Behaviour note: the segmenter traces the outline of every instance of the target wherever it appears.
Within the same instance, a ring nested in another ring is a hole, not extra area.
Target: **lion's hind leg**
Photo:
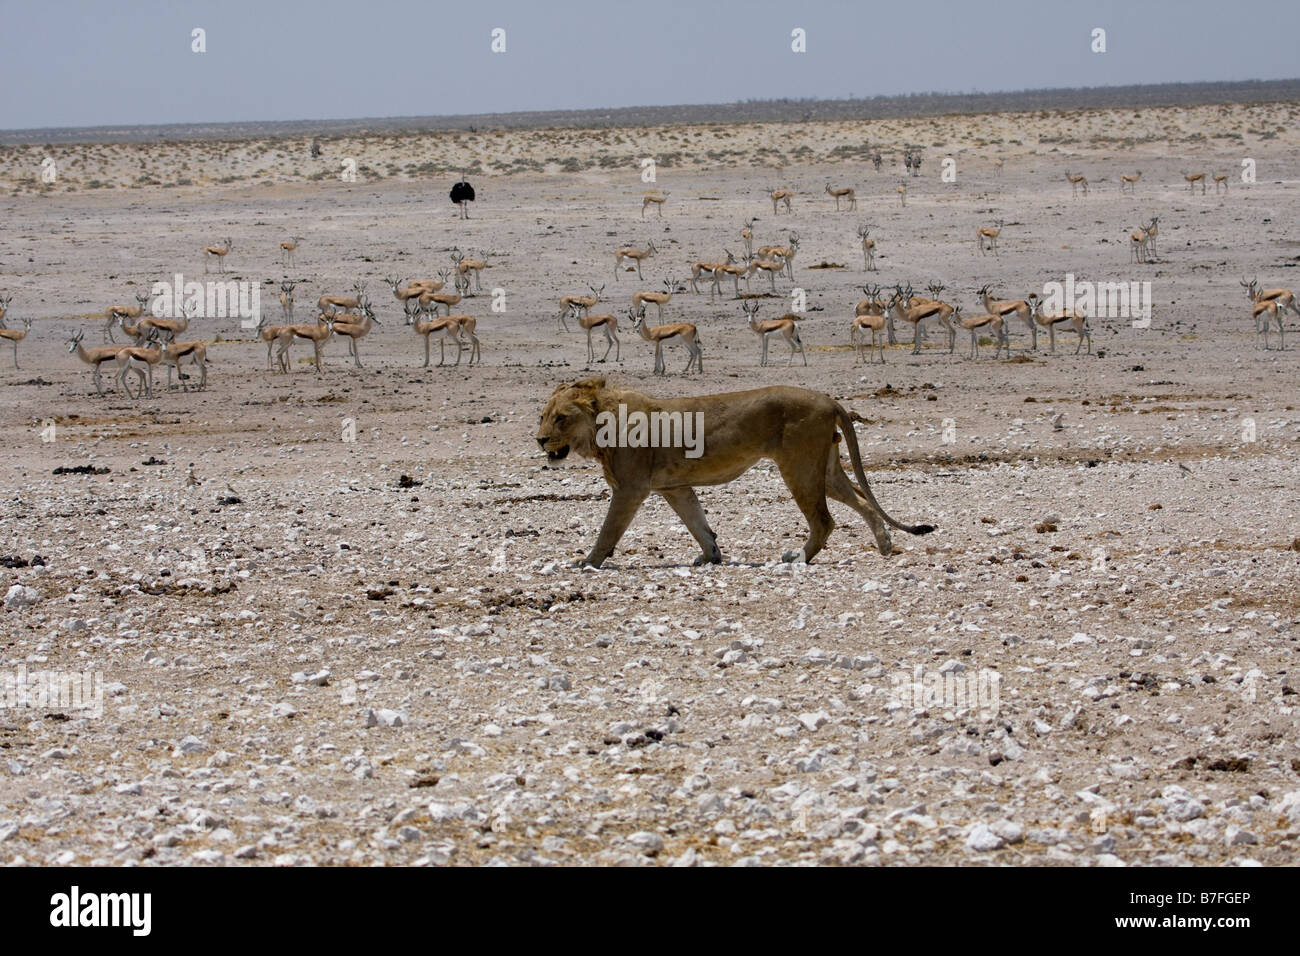
[[[721,564],[722,556],[716,542],[716,535],[708,525],[706,515],[692,487],[659,491],[661,495],[683,522],[702,548],[702,554],[695,559],[694,564],[698,566],[706,563]]]
[[[825,473],[820,470],[807,471],[807,459],[802,452],[796,452],[777,462],[781,474],[795,501],[809,523],[809,535],[802,549],[805,562],[810,562],[823,547],[835,525],[826,501],[826,488]],[[798,560],[799,554],[796,550],[784,553],[782,561],[793,562]]]
[[[826,472],[826,492],[829,497],[853,508],[867,521],[875,537],[878,549],[882,556],[888,556],[892,551],[892,541],[885,523],[872,506],[848,477],[841,466],[837,444],[833,444],[829,453]]]

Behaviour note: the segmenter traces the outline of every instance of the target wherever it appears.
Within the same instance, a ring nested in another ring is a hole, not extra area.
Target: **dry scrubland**
[[[59,182],[38,186],[39,147],[1,151],[0,292],[14,295],[8,323],[35,318],[16,372],[0,344],[2,511],[6,583],[26,586],[0,615],[3,667],[102,672],[107,694],[100,720],[46,710],[0,711],[0,858],[7,862],[492,863],[1295,863],[1300,814],[1296,719],[1300,337],[1285,352],[1258,350],[1239,276],[1296,285],[1297,106],[1283,105],[984,116],[882,122],[385,136],[330,140],[314,162],[307,140],[55,148]],[[813,566],[774,563],[806,530],[775,471],[761,466],[729,487],[701,492],[728,563],[692,569],[695,545],[664,504],[651,500],[604,571],[574,572],[565,563],[591,546],[608,497],[597,467],[577,459],[549,467],[532,439],[541,405],[557,383],[584,377],[584,336],[556,332],[557,298],[603,282],[613,308],[739,243],[739,224],[756,215],[756,246],[801,235],[794,280],[808,291],[808,366],[763,368],[737,302],[680,294],[665,315],[697,323],[704,343],[704,376],[653,378],[651,346],[622,325],[622,361],[598,367],[617,382],[665,396],[793,383],[827,391],[872,421],[858,430],[878,498],[899,519],[938,525],[930,538],[895,537],[896,556],[880,559],[864,523],[836,505],[840,527]],[[299,322],[315,297],[367,279],[382,325],[362,343],[363,371],[332,340],[322,380],[297,355],[291,377],[264,372],[264,349],[229,321],[194,326],[212,344],[209,389],[139,401],[94,395],[90,373],[63,345],[76,327],[97,344],[104,308],[178,271],[201,279],[201,247],[231,235],[231,277],[280,281],[276,243],[298,234]],[[1017,299],[1068,271],[1092,280],[1150,280],[1157,308],[1150,330],[1095,320],[1094,355],[1024,351],[1027,336],[1013,324],[1014,360],[967,362],[963,351],[888,349],[886,367],[853,367],[847,332],[862,281],[943,283],[971,314],[978,284]],[[428,369],[381,276],[432,274],[452,247],[491,254],[483,286],[506,290],[505,315],[474,297],[483,366]],[[999,673],[996,715],[896,700],[896,676]],[[665,218],[640,220],[639,157],[656,157]],[[904,143],[925,145],[925,166],[903,210],[894,196]],[[1159,215],[1158,261],[1129,266],[1128,231]],[[471,221],[459,222],[444,195],[461,167],[480,190]],[[615,282],[611,250],[651,239],[661,254]],[[1229,195],[1188,195],[1181,171],[1231,172]],[[853,232],[872,221],[880,272],[865,275]],[[1002,218],[1001,258],[978,256],[973,231]],[[858,189],[859,213],[834,215],[826,180]],[[794,215],[773,217],[765,189],[795,188]],[[1088,175],[1093,194],[1072,201],[1065,168]],[[1135,198],[1119,195],[1119,174],[1143,169]],[[885,147],[887,170],[872,172],[863,142]],[[344,156],[358,159],[358,183],[336,180]],[[957,185],[938,182],[944,155],[958,160]],[[1239,184],[1241,158],[1257,160],[1258,183]],[[54,475],[54,468],[86,465],[107,473]],[[357,421],[356,443],[340,441],[344,418]]]

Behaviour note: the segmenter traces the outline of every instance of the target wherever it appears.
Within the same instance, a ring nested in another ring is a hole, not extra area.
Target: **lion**
[[[853,425],[855,418],[828,395],[800,388],[779,386],[689,398],[659,399],[606,384],[605,378],[592,378],[557,387],[543,411],[536,439],[551,461],[563,460],[570,451],[599,461],[613,496],[595,545],[582,562],[597,568],[609,557],[649,493],[660,493],[703,549],[693,564],[721,563],[722,555],[693,487],[724,484],[737,478],[763,458],[773,459],[810,528],[802,550],[803,561],[809,562],[821,551],[835,525],[827,504],[827,496],[854,508],[870,524],[881,556],[889,556],[893,547],[886,523],[911,534],[924,535],[934,530],[930,524],[906,526],[884,512],[868,486]],[[855,486],[841,466],[838,449],[842,430],[859,486]],[[649,439],[642,428],[613,436],[614,423],[636,422],[650,420]],[[699,422],[703,441],[691,446],[691,422]],[[784,553],[786,563],[799,559],[798,551]]]

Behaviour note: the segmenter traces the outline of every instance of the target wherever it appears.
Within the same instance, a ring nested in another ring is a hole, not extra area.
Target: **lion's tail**
[[[864,470],[853,424],[854,420],[865,421],[855,413],[851,414],[835,402],[836,415],[844,434],[852,465],[863,495],[874,509],[882,516],[887,523],[900,530],[916,535],[924,535],[934,531],[934,527],[926,523],[912,526],[901,523],[888,514],[879,504],[869,486]]]

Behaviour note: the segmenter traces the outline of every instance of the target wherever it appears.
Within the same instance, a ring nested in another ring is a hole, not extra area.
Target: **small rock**
[[[627,842],[645,854],[653,856],[663,849],[663,839],[659,834],[646,831],[640,831],[632,834],[627,838]]]
[[[35,589],[15,583],[7,591],[4,601],[6,608],[13,609],[36,605],[40,600],[40,595]]]
[[[989,829],[1007,844],[1012,845],[1021,842],[1024,837],[1024,828],[1018,823],[1008,819],[1002,819],[989,824]]]
[[[1253,833],[1235,825],[1229,824],[1225,831],[1225,843],[1229,846],[1233,846],[1254,845],[1258,843],[1258,839]]]
[[[1004,846],[1005,842],[991,827],[982,823],[973,826],[967,836],[966,841],[967,847],[978,852],[985,852],[999,849]]]
[[[824,711],[819,711],[800,714],[795,718],[810,732],[814,732],[826,724],[830,720],[830,715]]]
[[[364,726],[369,727],[383,726],[388,727],[399,727],[404,725],[405,721],[402,713],[389,709],[368,709],[363,713]]]

